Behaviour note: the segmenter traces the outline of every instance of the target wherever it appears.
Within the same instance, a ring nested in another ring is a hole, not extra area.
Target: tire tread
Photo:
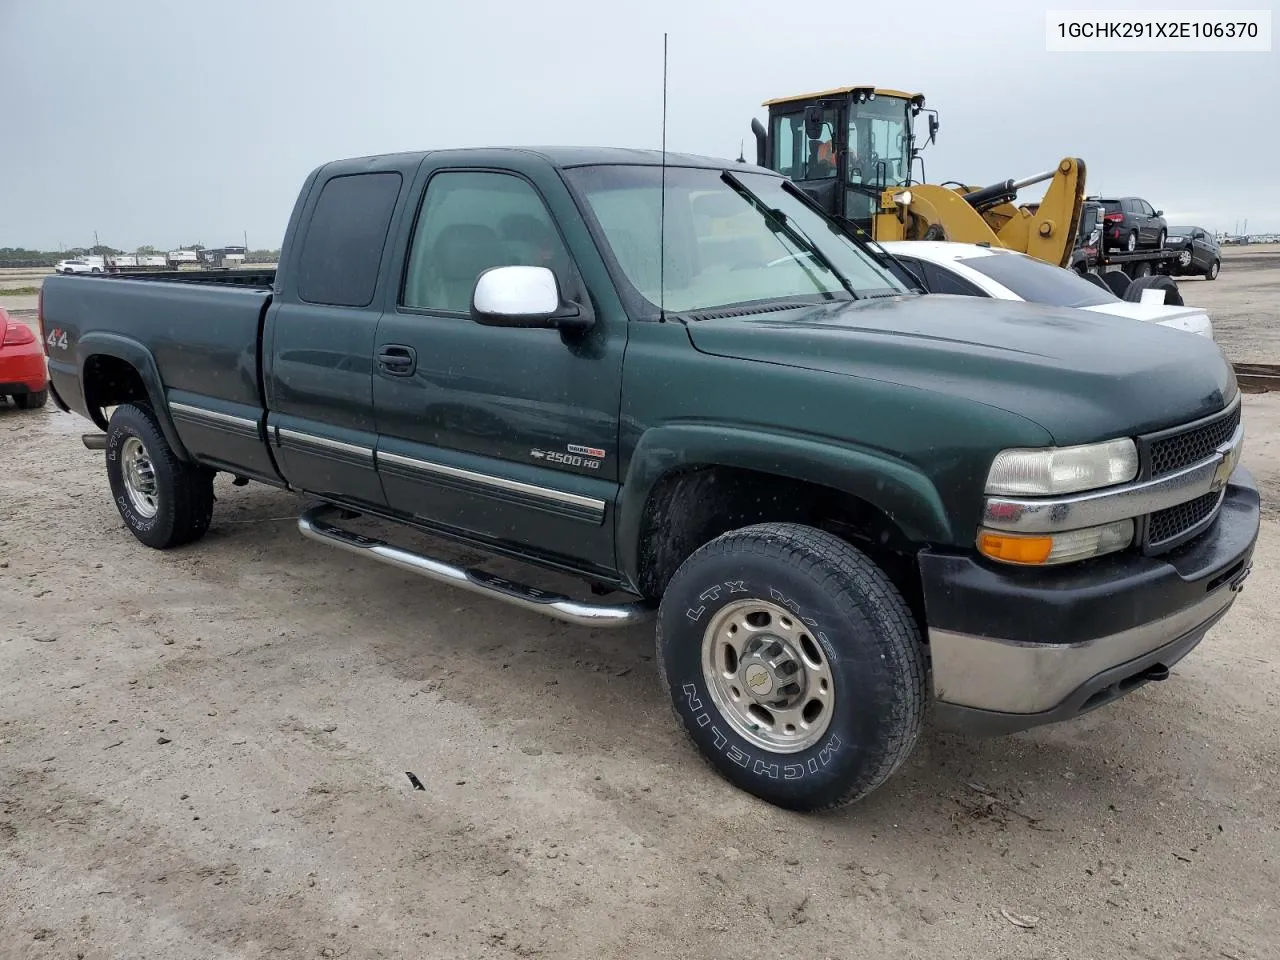
[[[923,726],[927,701],[926,690],[927,664],[918,626],[899,590],[879,567],[861,551],[832,534],[803,524],[767,522],[730,531],[701,546],[681,567],[719,556],[747,553],[791,565],[810,578],[852,616],[882,624],[887,642],[880,644],[880,654],[890,659],[890,675],[903,679],[889,699],[894,713],[885,719],[888,736],[876,746],[878,753],[860,776],[838,797],[823,805],[802,807],[809,812],[824,812],[851,804],[875,790],[893,775],[910,756]],[[669,705],[690,741],[693,736],[677,709],[663,655],[662,622],[660,617],[657,630],[657,667]],[[720,774],[710,757],[697,750],[705,762]]]

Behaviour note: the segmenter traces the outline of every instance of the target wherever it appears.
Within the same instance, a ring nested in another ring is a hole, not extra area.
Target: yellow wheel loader
[[[1006,247],[1063,267],[1070,264],[1084,200],[1086,167],[1079,158],[1063,158],[1054,169],[1019,180],[1012,179],[980,188],[956,183],[939,185],[925,183],[922,147],[935,141],[939,126],[937,110],[926,109],[924,95],[869,86],[856,86],[767,100],[768,126],[751,120],[757,146],[757,164],[788,176],[829,213],[852,223],[878,240],[950,240]],[[1049,185],[1040,201],[1019,206],[1014,202],[1020,189],[1048,181]],[[926,143],[918,146],[913,123],[921,112],[928,116]],[[918,163],[922,177],[918,182],[911,176]]]

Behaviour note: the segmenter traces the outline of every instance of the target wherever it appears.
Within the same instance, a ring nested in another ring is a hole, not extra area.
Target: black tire
[[[1175,281],[1167,275],[1154,275],[1135,280],[1128,285],[1122,297],[1126,302],[1140,302],[1142,297],[1142,291],[1148,289],[1159,289],[1165,292],[1164,304],[1168,305],[1181,306],[1185,304]]]
[[[1121,270],[1108,270],[1101,275],[1104,284],[1117,298],[1122,298],[1125,291],[1131,282],[1131,278]]]
[[[1220,269],[1220,260],[1215,259],[1208,270],[1205,274],[1205,278],[1211,281],[1217,279]]]
[[[1152,275],[1152,268],[1149,262],[1142,261],[1131,265],[1129,272],[1133,280],[1138,280]]]
[[[1138,246],[1138,232],[1135,230],[1129,233],[1126,239],[1126,252],[1135,252]]]
[[[663,684],[685,732],[713,768],[735,786],[781,808],[809,812],[830,809],[856,801],[882,785],[909,756],[919,736],[926,705],[925,656],[917,623],[895,585],[866,555],[830,534],[798,524],[770,523],[734,530],[701,547],[677,570],[662,599],[657,630],[657,660]],[[728,615],[741,600],[769,602],[779,613],[777,631],[790,630],[803,649],[819,652],[831,674],[831,695],[827,725],[815,742],[792,752],[777,751],[745,739],[718,705],[703,669],[704,635],[721,614]]]
[[[202,466],[180,460],[166,441],[154,413],[149,406],[131,403],[120,406],[113,411],[108,426],[105,454],[108,477],[113,498],[125,524],[140,542],[155,549],[168,549],[198,540],[208,531],[213,511],[213,472]],[[139,511],[129,496],[124,475],[122,450],[130,438],[136,438],[141,444],[149,461],[154,481],[155,512],[151,517]]]
[[[1083,278],[1099,287],[1103,289],[1109,289],[1105,280],[1095,272],[1090,270],[1083,270],[1079,272]]]
[[[48,395],[47,388],[42,390],[30,392],[26,394],[18,394],[14,395],[14,401],[18,408],[26,410],[41,408],[46,405]]]
[[[1167,231],[1162,228],[1158,235],[1158,241],[1156,245],[1156,249],[1162,249],[1165,247],[1167,240]]]

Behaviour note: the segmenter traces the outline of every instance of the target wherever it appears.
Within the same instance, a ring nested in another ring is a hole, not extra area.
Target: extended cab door
[[[626,317],[606,280],[605,268],[562,180],[550,164],[531,156],[524,169],[509,169],[512,155],[505,153],[500,168],[462,162],[454,155],[428,156],[415,183],[415,211],[404,218],[398,248],[405,251],[399,288],[387,302],[376,333],[373,391],[378,427],[378,468],[390,507],[416,521],[574,564],[613,570],[613,505],[618,482],[618,441],[621,371],[627,335]],[[592,305],[596,324],[586,333],[564,334],[557,330],[483,327],[469,317],[471,298],[478,275],[488,267],[517,264],[550,266],[568,298]]]
[[[385,252],[394,221],[404,206],[420,156],[334,163],[321,169],[299,200],[290,228],[291,242],[281,261],[282,287],[269,311],[263,337],[264,383],[268,412],[268,438],[283,474],[293,488],[336,499],[383,507],[386,502],[374,464],[376,437],[372,388],[374,340],[381,310]]]

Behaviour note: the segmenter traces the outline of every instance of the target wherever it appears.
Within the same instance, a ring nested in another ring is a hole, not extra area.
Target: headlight
[[[1005,496],[1051,496],[1101,488],[1133,480],[1138,474],[1138,457],[1135,444],[1128,437],[1102,443],[1069,447],[1012,449],[1002,451],[995,458],[989,471],[985,489],[986,494]]]
[[[1124,549],[1132,542],[1135,530],[1134,520],[1128,519],[1104,525],[1052,534],[1018,535],[983,528],[979,533],[978,547],[982,555],[1007,563],[1036,566],[1063,563],[1087,559]]]

